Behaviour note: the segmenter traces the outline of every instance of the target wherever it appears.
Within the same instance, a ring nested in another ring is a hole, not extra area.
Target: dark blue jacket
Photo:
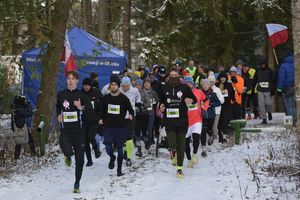
[[[284,58],[279,70],[278,77],[277,88],[283,90],[287,88],[293,87],[295,82],[294,64],[294,59],[292,55],[289,55]]]
[[[202,90],[206,96],[206,97],[209,101],[209,105],[207,110],[203,109],[202,114],[203,119],[211,119],[215,118],[216,114],[215,113],[215,107],[221,106],[221,103],[219,99],[216,94],[217,93],[214,93],[210,88],[208,91]]]

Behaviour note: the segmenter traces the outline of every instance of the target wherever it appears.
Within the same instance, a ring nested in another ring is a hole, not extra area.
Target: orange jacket
[[[237,103],[241,105],[242,103],[242,95],[244,88],[244,80],[241,76],[237,74],[236,77],[237,79],[237,83],[233,83],[232,81],[232,86],[235,92],[235,98]],[[229,79],[231,82],[231,77],[229,74]],[[231,102],[232,105],[235,102]]]

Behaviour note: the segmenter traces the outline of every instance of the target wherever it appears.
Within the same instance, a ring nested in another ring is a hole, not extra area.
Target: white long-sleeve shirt
[[[223,104],[225,100],[223,95],[220,89],[214,85],[212,88],[214,93],[216,93],[217,96],[221,103],[222,104]],[[215,111],[216,115],[221,114],[221,106],[217,107],[215,107]]]
[[[135,104],[141,102],[141,98],[140,93],[137,88],[136,88],[132,86],[130,86],[130,88],[126,93],[122,88],[122,86],[120,89],[121,93],[122,93],[127,96],[131,103],[133,109],[135,112]],[[136,112],[135,113],[136,115]]]

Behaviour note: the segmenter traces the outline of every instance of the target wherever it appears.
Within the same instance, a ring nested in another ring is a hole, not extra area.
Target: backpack
[[[13,139],[15,143],[15,144],[20,145],[24,144],[28,144],[29,140],[29,137],[28,128],[25,122],[24,125],[22,128],[18,128],[16,125],[14,118],[14,114],[12,114],[13,133]]]

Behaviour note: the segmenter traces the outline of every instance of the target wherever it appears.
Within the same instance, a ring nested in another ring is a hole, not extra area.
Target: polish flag
[[[71,48],[68,37],[67,32],[66,30],[65,39],[64,46],[64,50],[61,56],[61,63],[62,61],[65,65],[65,74],[70,71],[76,71],[76,66],[74,58],[72,54]]]
[[[288,31],[287,27],[279,24],[266,24],[267,29],[269,36],[269,40],[271,41],[272,47],[273,48],[274,48],[278,45],[287,42],[288,38]]]

